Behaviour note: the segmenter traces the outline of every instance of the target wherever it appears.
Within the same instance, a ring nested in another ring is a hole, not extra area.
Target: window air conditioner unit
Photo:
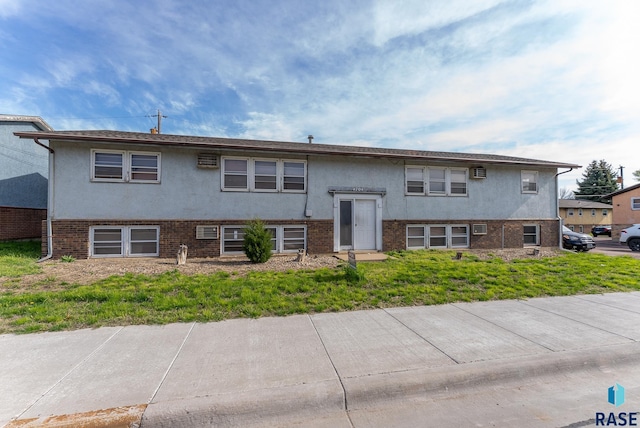
[[[486,235],[487,233],[487,225],[485,224],[473,224],[472,227],[472,234],[475,235]]]
[[[206,239],[213,240],[218,239],[218,226],[207,226],[201,225],[203,226],[196,226],[196,239]]]
[[[478,168],[472,168],[472,177],[475,179],[482,179],[486,178],[486,168],[480,167],[476,167]]]
[[[197,164],[198,168],[217,168],[219,167],[217,154],[213,153],[199,153],[198,155]]]

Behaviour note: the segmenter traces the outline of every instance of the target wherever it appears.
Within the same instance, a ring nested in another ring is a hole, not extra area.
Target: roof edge
[[[35,138],[53,140],[84,142],[88,141],[133,144],[145,144],[161,146],[182,146],[206,148],[210,149],[249,150],[272,152],[293,152],[304,155],[329,155],[417,160],[423,159],[481,164],[527,165],[551,168],[581,168],[580,165],[567,163],[489,154],[458,153],[371,147],[276,141],[225,138],[163,134],[152,134],[117,131],[54,131],[50,132],[13,132],[21,138]]]
[[[15,115],[10,115],[0,114],[0,121],[4,121],[23,122],[32,123],[34,124],[43,131],[55,132],[53,128],[45,121],[39,116]]]

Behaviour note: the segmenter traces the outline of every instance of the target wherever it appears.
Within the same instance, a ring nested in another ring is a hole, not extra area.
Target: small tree
[[[258,219],[250,221],[244,231],[243,251],[252,263],[264,263],[269,260],[272,254],[271,251],[272,242],[271,244],[272,235],[265,227],[264,223]]]
[[[640,170],[635,170],[637,171],[632,172],[632,174],[634,178],[636,181],[640,181]]]

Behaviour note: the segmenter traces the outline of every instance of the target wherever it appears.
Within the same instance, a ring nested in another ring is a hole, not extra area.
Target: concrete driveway
[[[611,238],[607,236],[599,236],[594,238],[594,240],[596,243],[596,248],[591,252],[598,253],[613,256],[624,256],[622,255],[630,256],[637,259],[640,259],[640,252],[632,252],[626,244],[620,244],[617,238]]]

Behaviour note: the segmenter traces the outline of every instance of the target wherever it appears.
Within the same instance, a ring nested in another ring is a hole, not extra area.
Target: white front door
[[[350,250],[381,250],[381,216],[379,204],[380,197],[370,197],[366,198],[349,195],[336,195],[334,225],[335,229],[334,240],[335,238],[334,248],[337,251]]]
[[[355,200],[354,221],[354,250],[376,250],[376,200]]]

